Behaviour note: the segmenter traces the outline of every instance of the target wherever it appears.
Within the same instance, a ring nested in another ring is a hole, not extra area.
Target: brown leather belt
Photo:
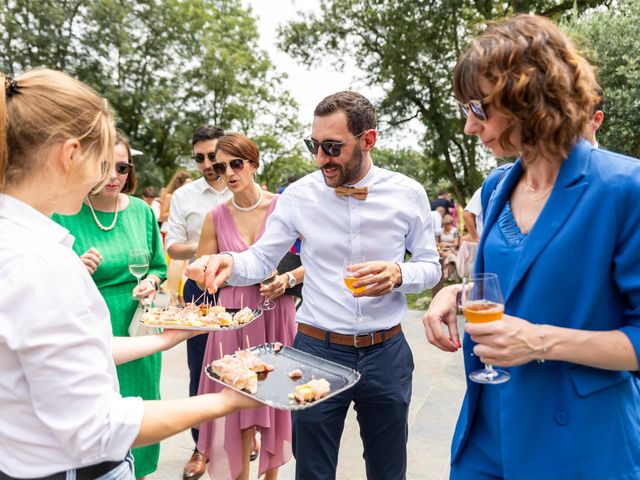
[[[357,348],[364,348],[379,344],[385,340],[389,340],[394,336],[402,331],[400,323],[397,325],[387,330],[383,330],[361,335],[352,335],[340,334],[327,331],[321,329],[307,324],[298,323],[298,332],[316,339],[325,341],[327,340],[331,343],[341,345],[351,346]]]

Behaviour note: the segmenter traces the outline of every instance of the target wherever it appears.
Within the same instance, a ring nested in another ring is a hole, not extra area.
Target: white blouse
[[[111,325],[107,306],[86,269],[71,247],[74,240],[68,231],[28,205],[6,194],[0,194],[0,363],[2,370],[0,377],[0,471],[11,476],[24,478],[45,476],[57,472],[107,461],[123,460],[139,431],[143,413],[141,398],[121,398],[111,350]]]

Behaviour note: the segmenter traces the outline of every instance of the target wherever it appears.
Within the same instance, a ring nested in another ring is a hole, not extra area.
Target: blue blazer
[[[479,245],[476,272],[514,272],[508,285],[502,284],[506,313],[536,323],[586,330],[621,330],[631,340],[637,356],[640,352],[640,164],[638,160],[595,148],[582,139],[574,147],[562,165],[555,186],[534,227],[530,232],[517,263],[508,264],[493,254],[491,264],[485,263],[484,242],[523,172],[519,159],[510,167],[493,173],[484,183],[498,185],[491,193],[485,211],[484,233]],[[452,465],[457,461],[469,436],[481,388],[502,388],[495,422],[500,422],[504,478],[521,480],[640,479],[640,384],[636,372],[603,370],[559,361],[542,363],[533,362],[509,369],[512,380],[500,386],[481,386],[467,380],[467,390],[452,442]],[[466,334],[463,346],[466,372],[482,368],[478,358],[470,355],[474,344]]]

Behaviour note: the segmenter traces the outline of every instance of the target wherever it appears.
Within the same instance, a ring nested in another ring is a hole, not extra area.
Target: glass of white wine
[[[275,281],[278,275],[277,270],[273,270],[270,275],[261,281],[260,283],[265,286],[269,285]],[[276,307],[275,303],[271,303],[265,295],[263,302],[260,306],[262,310],[272,310]]]
[[[344,283],[351,292],[356,293],[364,291],[367,288],[364,286],[354,288],[353,283],[360,279],[355,277],[352,268],[355,265],[365,263],[366,261],[364,256],[350,256],[345,259],[344,264]],[[358,297],[355,298],[356,304],[356,322],[362,322],[366,319],[362,313],[360,302]]]
[[[142,277],[146,275],[149,269],[149,254],[148,250],[136,248],[137,249],[131,249],[128,254],[128,267],[131,274],[136,277],[139,286]]]

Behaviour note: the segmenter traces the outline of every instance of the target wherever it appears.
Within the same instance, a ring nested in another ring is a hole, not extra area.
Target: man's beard
[[[331,188],[335,188],[347,184],[353,184],[360,174],[362,169],[363,159],[363,153],[361,147],[357,144],[349,160],[343,165],[338,164],[331,161],[323,166],[321,170],[325,168],[336,168],[339,172],[338,176],[331,178],[324,177],[325,184]]]
[[[206,169],[202,171],[203,176],[208,180],[213,181],[215,181],[219,179],[219,175],[215,173],[212,169]]]

